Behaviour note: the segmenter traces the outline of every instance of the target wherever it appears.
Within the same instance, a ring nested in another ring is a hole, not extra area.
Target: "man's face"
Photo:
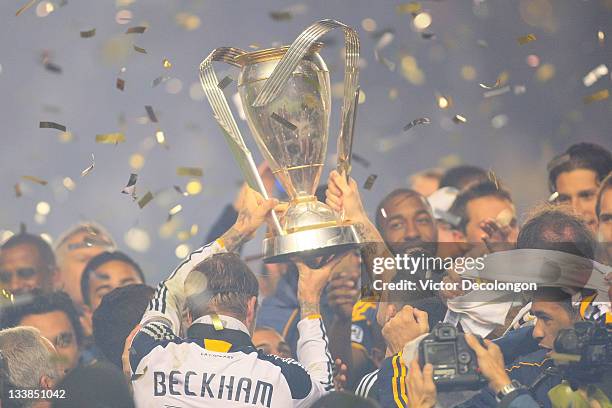
[[[252,337],[253,344],[257,349],[261,349],[264,353],[278,356],[284,358],[292,358],[291,350],[281,335],[277,331],[266,329],[256,329]]]
[[[82,274],[86,265],[90,259],[110,248],[97,245],[88,247],[86,246],[80,246],[84,243],[85,238],[92,235],[84,230],[84,232],[75,234],[58,249],[58,266],[60,274],[59,288],[66,292],[77,306],[81,307],[83,303],[80,284]],[[71,245],[74,245],[74,249],[71,249]]]
[[[490,219],[494,220],[501,224],[506,224],[511,227],[511,231],[507,239],[510,242],[515,242],[518,235],[518,229],[514,205],[510,201],[493,196],[484,196],[469,201],[466,206],[466,214],[468,218],[468,222],[466,225],[465,234],[467,242],[472,243],[481,243],[483,237],[487,235],[480,227],[481,222]]]
[[[596,202],[596,197],[598,188],[597,175],[594,171],[587,169],[577,169],[571,171],[559,173],[555,181],[556,190],[558,194],[557,201],[559,203],[569,204],[577,215],[581,216],[594,233],[597,227],[595,210]]]
[[[79,352],[75,330],[68,317],[63,311],[53,311],[48,313],[27,315],[20,321],[19,325],[24,326],[29,326],[37,328],[45,338],[49,339],[54,346],[60,358],[60,363],[63,373],[72,369],[78,364]]]
[[[144,283],[135,269],[130,265],[122,261],[114,260],[103,264],[96,270],[90,274],[89,287],[89,297],[92,312],[95,311],[101,302],[103,296],[112,291],[113,289],[129,285],[130,284]]]
[[[562,329],[571,327],[573,323],[572,317],[566,308],[559,303],[549,300],[536,300],[532,303],[531,312],[537,319],[533,333],[533,337],[538,340],[541,347],[549,349],[553,348],[555,338],[557,337],[558,332]]]
[[[602,195],[601,199],[598,229],[599,240],[606,252],[609,264],[612,264],[612,188],[607,188]]]
[[[385,241],[394,253],[404,253],[413,248],[422,248],[433,254],[435,252],[437,237],[437,231],[435,222],[430,212],[429,206],[425,200],[420,197],[403,194],[390,199],[384,207],[386,217],[383,217],[381,224],[382,229],[381,233]]]
[[[53,265],[45,265],[35,245],[21,244],[0,251],[0,286],[14,294],[22,294],[30,292],[35,289],[40,289],[44,291],[49,291],[52,285],[53,275],[55,271]]]

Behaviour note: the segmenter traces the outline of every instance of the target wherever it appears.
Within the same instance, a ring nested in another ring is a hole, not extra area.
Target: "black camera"
[[[421,367],[428,363],[433,365],[433,375],[438,391],[471,390],[477,390],[483,387],[488,381],[478,372],[478,365],[475,353],[468,345],[463,334],[458,332],[453,325],[446,323],[439,323],[433,329],[430,334],[419,343],[419,360]],[[482,339],[477,337],[482,344]]]
[[[601,380],[612,371],[612,326],[588,321],[579,321],[571,328],[560,330],[554,342],[554,351],[551,355],[557,368],[561,370],[560,375],[567,380],[574,389],[584,384],[596,383]]]

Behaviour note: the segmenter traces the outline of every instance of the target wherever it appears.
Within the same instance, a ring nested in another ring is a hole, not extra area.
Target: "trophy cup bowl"
[[[235,59],[242,68],[238,81],[238,88],[248,125],[262,154],[269,164],[273,173],[288,195],[289,207],[280,221],[284,234],[267,237],[264,241],[264,261],[268,263],[283,262],[296,255],[300,257],[317,257],[355,246],[359,241],[351,225],[343,222],[337,214],[327,205],[318,201],[314,195],[322,173],[327,150],[329,122],[331,110],[331,98],[329,72],[318,52],[323,44],[314,43],[294,70],[282,92],[271,102],[258,108],[252,105],[279,61],[287,51],[288,47],[275,48],[246,53]]]
[[[200,76],[201,84],[231,150],[249,185],[260,192],[264,198],[268,196],[250,151],[246,145],[229,107],[219,81],[212,66],[213,61],[221,61],[239,68],[238,89],[248,124],[257,145],[279,183],[284,187],[289,199],[289,207],[280,220],[275,212],[271,213],[274,229],[263,241],[264,263],[286,262],[297,258],[314,265],[314,260],[355,247],[361,242],[353,225],[340,214],[336,214],[330,207],[316,200],[315,192],[323,170],[327,148],[331,103],[329,71],[319,53],[323,44],[316,40],[333,29],[342,29],[345,37],[345,62],[344,95],[338,144],[338,168],[348,176],[356,111],[359,46],[359,40],[355,30],[335,20],[326,19],[310,24],[290,46],[247,52],[235,47],[222,47],[214,50],[200,63]]]

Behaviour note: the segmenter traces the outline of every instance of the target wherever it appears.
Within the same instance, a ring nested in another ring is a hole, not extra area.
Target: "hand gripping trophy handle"
[[[252,155],[246,145],[230,109],[222,89],[218,86],[219,82],[211,64],[215,61],[225,62],[234,66],[241,66],[234,62],[235,58],[246,53],[243,49],[228,47],[222,47],[214,50],[200,63],[200,78],[201,84],[210,104],[213,108],[214,116],[221,128],[232,153],[244,176],[247,184],[252,188],[260,192],[264,199],[269,199],[269,195],[258,171]],[[277,215],[273,209],[271,215],[274,227],[278,235],[284,235],[284,231],[281,226]]]

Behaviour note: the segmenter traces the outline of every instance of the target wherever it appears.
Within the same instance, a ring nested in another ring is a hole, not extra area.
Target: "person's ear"
[[[247,305],[247,309],[245,322],[247,327],[252,331],[253,328],[254,330],[255,325],[257,306],[257,296],[253,296],[248,300]]]
[[[54,388],[55,386],[55,381],[50,377],[46,375],[42,375],[40,379],[39,384],[40,388],[46,390],[50,390]]]

